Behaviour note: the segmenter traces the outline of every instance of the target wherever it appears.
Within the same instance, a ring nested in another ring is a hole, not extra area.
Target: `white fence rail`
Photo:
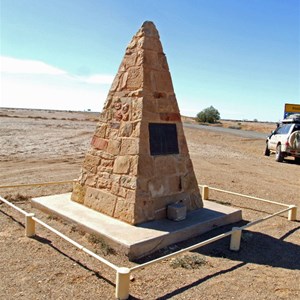
[[[283,213],[288,212],[288,220],[295,221],[297,216],[297,207],[294,205],[290,205],[251,196],[223,190],[211,187],[198,185],[202,188],[202,196],[204,200],[209,199],[209,190],[230,194],[255,200],[277,205],[284,206],[285,209],[251,222],[241,227],[234,227],[229,231],[191,246],[142,264],[130,268],[117,266],[83,246],[47,224],[35,217],[34,213],[28,213],[12,203],[0,196],[0,200],[16,210],[25,216],[25,234],[28,238],[34,236],[36,231],[35,226],[37,223],[54,233],[84,252],[116,271],[116,286],[115,297],[118,299],[128,299],[129,295],[130,277],[130,273],[131,273],[140,269],[181,254],[204,246],[231,235],[230,246],[230,250],[237,251],[240,249],[242,230],[258,224]],[[45,186],[50,185],[71,183],[74,181],[62,181],[60,182],[54,182],[42,183],[28,184],[14,185],[0,186],[0,188],[11,188],[37,186]]]
[[[16,188],[25,187],[42,186],[48,186],[52,185],[67,184],[72,183],[76,180],[69,180],[65,181],[54,182],[36,183],[22,184],[18,184],[6,185],[0,186],[0,189]]]

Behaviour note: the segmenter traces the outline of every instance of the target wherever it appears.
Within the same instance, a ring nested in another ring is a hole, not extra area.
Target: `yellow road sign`
[[[285,105],[284,114],[284,118],[287,118],[289,115],[297,113],[300,113],[300,104],[290,104],[286,103]]]
[[[288,113],[300,113],[300,104],[285,104],[285,112]]]

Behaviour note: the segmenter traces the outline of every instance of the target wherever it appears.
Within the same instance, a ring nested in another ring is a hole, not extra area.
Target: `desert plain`
[[[285,214],[270,219],[243,232],[240,252],[229,251],[229,237],[180,256],[150,266],[132,274],[130,286],[130,299],[300,299],[300,192],[300,166],[290,157],[282,163],[275,162],[274,156],[264,157],[265,140],[261,138],[252,138],[211,130],[184,127],[185,133],[196,176],[199,184],[298,206],[297,221],[288,221]],[[24,237],[24,216],[0,201],[0,299],[114,299],[115,287],[115,272],[38,225],[35,238]],[[96,113],[2,108],[0,112],[0,186],[72,180],[79,176],[80,167],[96,126],[98,117]],[[34,212],[36,216],[73,239],[119,266],[131,266],[191,245],[231,229],[232,225],[217,229],[206,234],[166,248],[151,256],[136,262],[129,262],[126,256],[117,253],[101,240],[80,230],[76,226],[56,217],[45,214],[31,207],[30,199],[34,197],[69,192],[72,188],[71,184],[36,187],[0,188],[0,195],[28,212]],[[211,191],[209,200],[243,209],[243,220],[240,225],[278,211],[281,207],[248,199]],[[274,123],[231,121],[221,121],[220,126],[256,131],[268,135],[275,127]],[[190,118],[183,118],[184,122],[194,123]]]

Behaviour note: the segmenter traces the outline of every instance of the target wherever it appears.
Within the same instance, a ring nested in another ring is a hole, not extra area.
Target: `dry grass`
[[[175,269],[176,268],[193,269],[197,269],[203,266],[208,264],[207,260],[206,259],[203,255],[196,253],[190,253],[192,254],[188,254],[171,259],[170,264],[171,267]]]

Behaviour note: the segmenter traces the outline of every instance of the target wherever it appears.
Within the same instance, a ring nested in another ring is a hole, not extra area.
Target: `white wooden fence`
[[[115,297],[118,299],[128,299],[129,295],[130,279],[130,274],[135,271],[148,266],[181,254],[185,252],[193,250],[229,236],[231,236],[230,245],[230,250],[237,251],[240,249],[241,238],[243,230],[286,212],[288,212],[288,220],[295,221],[297,216],[297,207],[294,205],[289,205],[273,201],[223,190],[211,187],[198,185],[202,188],[202,196],[204,200],[209,200],[209,190],[213,190],[219,192],[238,196],[258,201],[260,201],[281,206],[285,208],[275,213],[256,220],[252,221],[245,225],[240,227],[234,227],[229,231],[191,246],[153,260],[130,268],[117,266],[78,243],[52,227],[37,218],[33,213],[29,213],[23,210],[9,201],[0,196],[0,200],[16,210],[25,216],[25,236],[30,237],[34,236],[36,231],[35,226],[37,223],[54,233],[84,252],[93,257],[112,269],[116,272],[116,284]],[[63,181],[59,182],[54,182],[30,184],[12,185],[0,186],[0,189],[15,188],[37,186],[42,186],[62,184],[72,183],[74,181]]]

